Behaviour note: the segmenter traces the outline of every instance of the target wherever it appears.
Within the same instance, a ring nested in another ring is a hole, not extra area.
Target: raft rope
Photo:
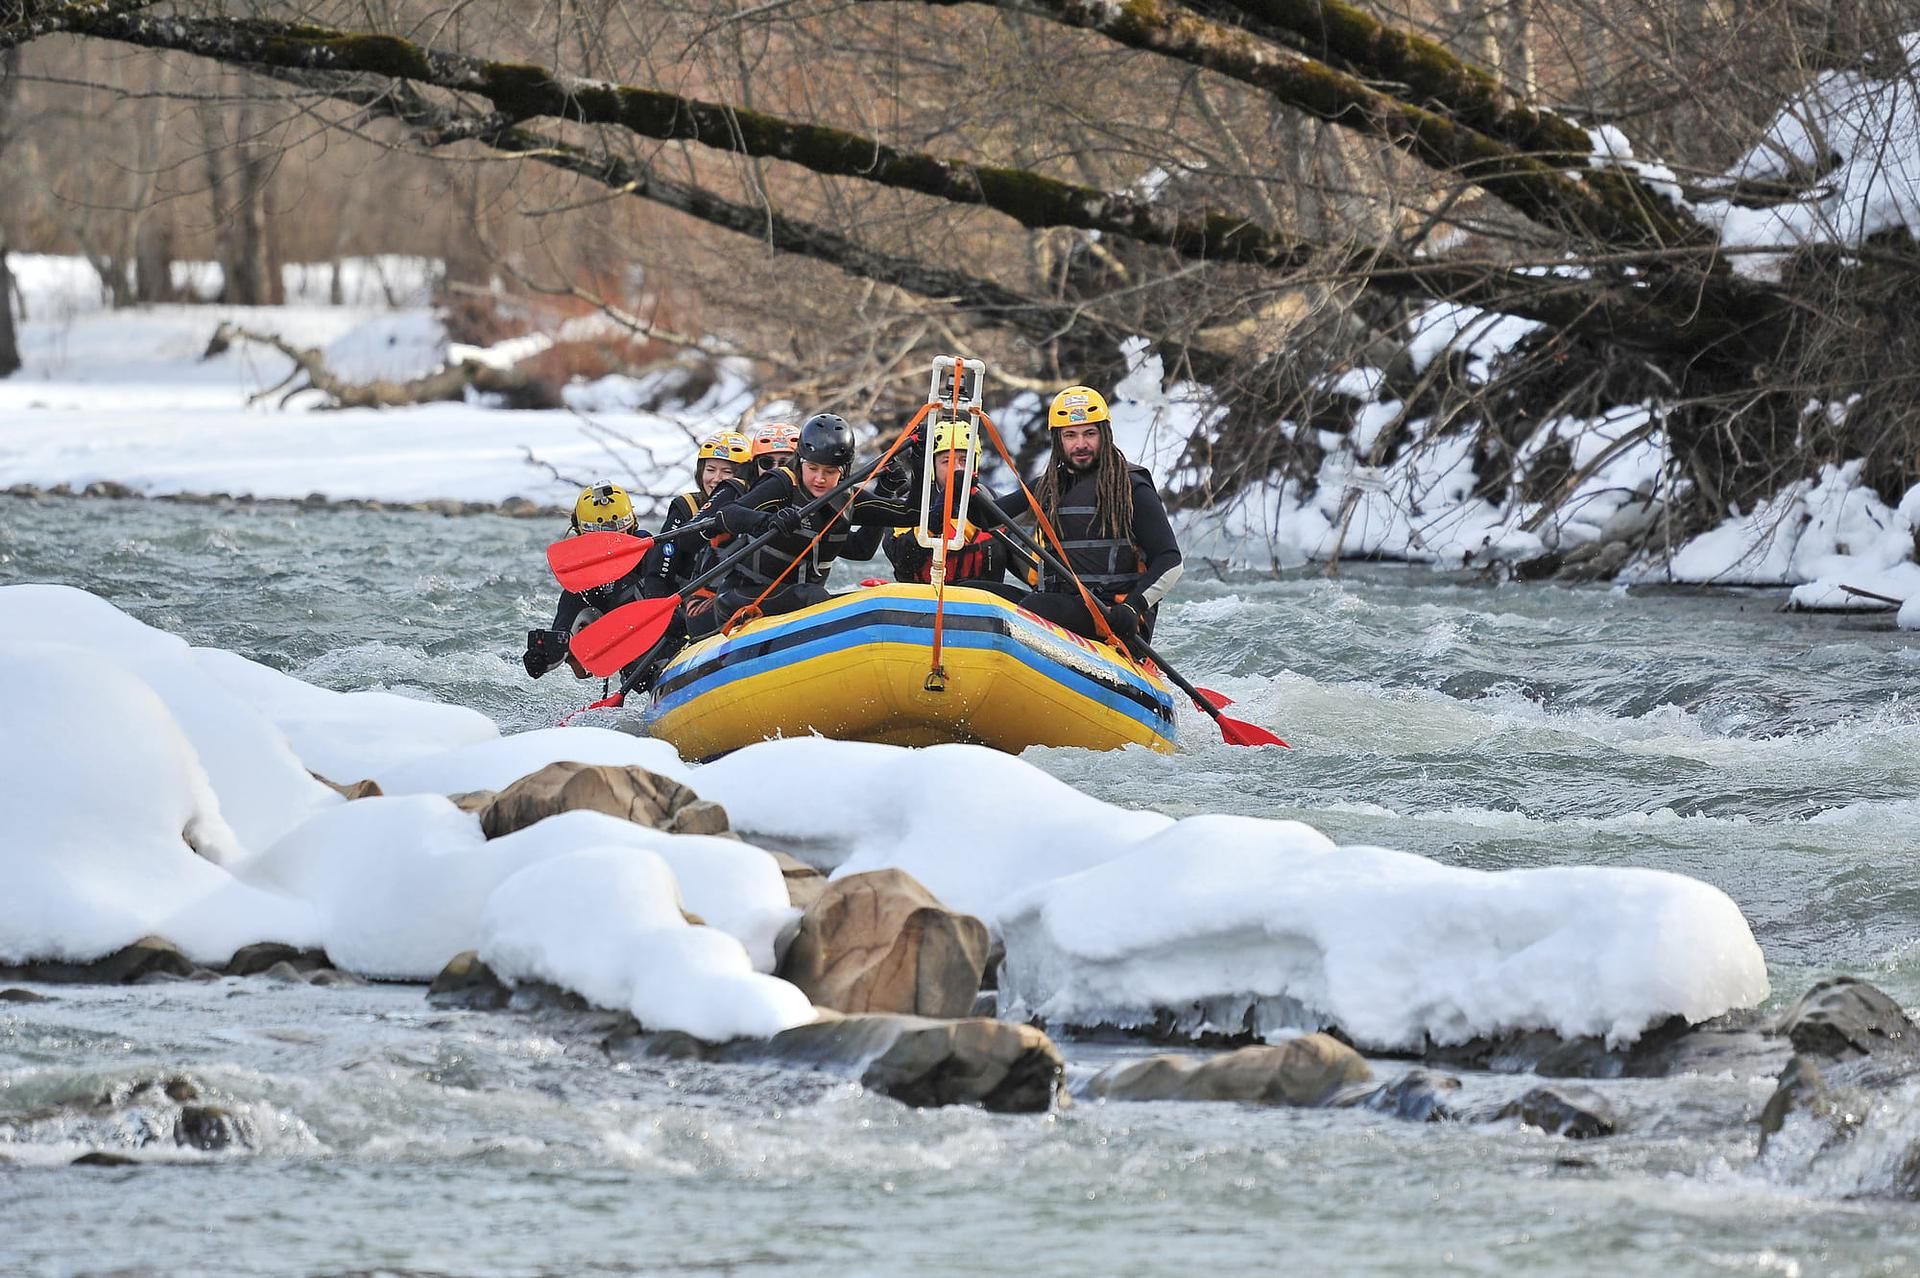
[[[735,612],[721,628],[721,633],[730,637],[738,629],[763,615],[760,606],[813,551],[834,525],[852,507],[857,486],[846,502],[833,510],[826,522],[801,553],[793,559],[753,601]],[[870,476],[879,474],[930,412],[940,405],[931,401],[919,410],[870,471]]]

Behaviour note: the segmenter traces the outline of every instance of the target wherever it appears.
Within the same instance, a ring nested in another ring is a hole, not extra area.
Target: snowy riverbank
[[[16,254],[11,258],[26,305],[21,372],[0,382],[0,489],[239,497],[525,512],[566,507],[583,481],[612,475],[654,510],[689,484],[696,441],[712,430],[738,425],[755,401],[743,369],[721,360],[719,379],[682,403],[664,389],[681,370],[579,383],[565,389],[565,410],[501,411],[477,394],[467,402],[315,413],[311,395],[284,409],[249,398],[282,380],[291,364],[266,348],[238,346],[205,358],[215,327],[230,318],[319,351],[348,380],[418,377],[457,353],[429,306],[423,263],[357,263],[345,305],[326,305],[300,268],[289,268],[290,305],[244,311],[207,304],[107,311],[81,262]],[[1532,464],[1568,464],[1579,481],[1554,511],[1485,499],[1467,438],[1428,435],[1421,419],[1405,422],[1404,442],[1376,458],[1379,434],[1407,414],[1381,370],[1360,368],[1337,380],[1355,425],[1349,434],[1318,433],[1325,459],[1311,487],[1290,481],[1247,489],[1224,507],[1181,515],[1181,539],[1190,556],[1268,568],[1341,558],[1398,560],[1458,570],[1585,554],[1643,533],[1658,518],[1672,471],[1657,405],[1624,406],[1595,418],[1546,421],[1512,460],[1516,486]],[[1915,564],[1920,488],[1891,508],[1860,483],[1858,466],[1830,467],[1691,540],[1613,564],[1622,582],[1791,587],[1793,607],[1867,611],[1920,599],[1920,565]],[[1200,388],[1163,381],[1159,360],[1140,347],[1132,374],[1112,389],[1117,440],[1169,483],[1177,479],[1186,441],[1209,420]],[[1531,326],[1467,307],[1434,307],[1411,323],[1405,351],[1414,375],[1444,356],[1478,380]],[[1920,601],[1900,610],[1900,624],[1920,629]]]

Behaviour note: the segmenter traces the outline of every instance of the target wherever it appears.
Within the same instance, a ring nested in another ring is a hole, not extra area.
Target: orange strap
[[[1022,493],[1026,496],[1029,509],[1045,539],[1051,542],[1062,566],[1066,568],[1069,576],[1096,626],[1108,642],[1131,662],[1132,654],[1111,628],[1104,611],[1071,567],[1071,561],[1058,535],[1047,518],[1039,502],[1020,476],[1020,471],[985,411],[978,411],[977,416],[999,455],[1006,463]]]
[[[733,614],[721,629],[723,634],[731,635],[735,630],[761,615],[760,606],[813,551],[833,525],[853,505],[853,497],[850,491],[846,503],[831,513],[827,521],[802,552],[750,603]],[[868,477],[878,473],[896,453],[926,416],[938,404],[928,403],[920,409],[870,471]]]

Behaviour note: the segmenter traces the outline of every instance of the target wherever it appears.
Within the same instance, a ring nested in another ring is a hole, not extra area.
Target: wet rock
[[[0,1003],[16,1003],[21,1004],[50,1002],[54,1001],[48,996],[20,988],[0,989]]]
[[[480,813],[482,829],[489,839],[521,830],[550,815],[568,811],[595,811],[650,827],[667,830],[678,811],[701,800],[690,788],[637,767],[618,767],[558,761],[517,780],[503,790]]]
[[[190,1104],[183,1106],[174,1126],[174,1140],[176,1145],[209,1152],[247,1143],[239,1119],[228,1110],[218,1106]]]
[[[464,1008],[479,1010],[495,1010],[506,1007],[514,994],[488,966],[479,960],[476,951],[466,951],[454,957],[435,977],[429,987],[428,1000],[433,1006]]]
[[[717,836],[731,833],[729,817],[723,805],[710,800],[696,799],[676,809],[665,828],[673,833]]]
[[[1497,1119],[1517,1118],[1550,1134],[1558,1134],[1571,1139],[1583,1139],[1611,1135],[1616,1129],[1616,1121],[1610,1106],[1602,1096],[1584,1089],[1539,1087],[1506,1104],[1493,1116]]]
[[[791,904],[804,911],[812,907],[826,889],[828,879],[819,870],[786,853],[777,851],[771,853],[781,868]]]
[[[244,977],[262,974],[279,965],[287,965],[303,973],[332,967],[324,951],[299,949],[282,943],[264,942],[245,946],[235,952],[224,969],[227,975]]]
[[[1450,1121],[1459,1118],[1453,1106],[1462,1086],[1460,1078],[1416,1067],[1382,1086],[1340,1097],[1334,1103],[1343,1107],[1364,1108],[1412,1122]]]
[[[1372,1072],[1363,1058],[1350,1047],[1325,1034],[1309,1034],[1274,1045],[1254,1045],[1211,1057],[1162,1054],[1116,1066],[1097,1074],[1086,1087],[1090,1097],[1119,1101],[1238,1101],[1291,1106],[1317,1106],[1329,1102],[1341,1089],[1370,1080]]]
[[[0,968],[0,980],[15,980],[34,983],[72,983],[131,984],[148,977],[167,979],[189,979],[199,970],[172,942],[150,935],[98,960],[83,963],[43,962]]]
[[[912,1106],[977,1105],[994,1112],[1046,1112],[1059,1094],[1064,1061],[1046,1034],[1031,1026],[986,1019],[942,1020],[900,1015],[824,1015],[817,1020],[764,1039],[705,1046],[685,1035],[653,1035],[633,1040],[632,1046],[645,1056],[801,1068],[857,1075],[865,1087]]]
[[[90,1151],[71,1160],[70,1166],[108,1167],[121,1167],[135,1165],[140,1161],[130,1156],[104,1151]]]
[[[941,1018],[965,1017],[973,1007],[988,950],[988,930],[979,919],[947,909],[910,875],[894,869],[859,874],[830,882],[803,918],[777,974],[799,987],[818,1006],[849,1013],[893,1013]]]
[[[259,974],[264,979],[278,983],[307,984],[307,976],[288,962],[282,961],[275,963]]]
[[[1800,1055],[1841,1062],[1879,1053],[1920,1053],[1920,1033],[1898,1004],[1877,988],[1854,978],[1842,976],[1819,981],[1783,1015],[1778,1028]]]
[[[312,972],[306,977],[308,984],[322,988],[343,988],[364,987],[370,983],[364,979],[352,973],[332,968],[324,968]]]
[[[497,513],[505,516],[520,518],[536,515],[540,509],[536,503],[524,497],[515,495],[508,497],[498,504]]]
[[[1778,1134],[1789,1116],[1797,1111],[1825,1117],[1832,1113],[1831,1093],[1817,1065],[1806,1057],[1794,1056],[1780,1073],[1775,1090],[1765,1105],[1759,1118],[1759,1153],[1764,1154],[1770,1139]]]
[[[90,498],[102,498],[125,499],[137,496],[133,489],[119,482],[107,480],[97,480],[86,485],[81,495]]]
[[[450,801],[462,811],[477,814],[485,810],[495,799],[497,792],[492,790],[477,790],[448,796]]]
[[[1533,1073],[1542,1077],[1598,1079],[1664,1077],[1682,1073],[1768,1073],[1776,1071],[1789,1053],[1753,1013],[1737,1013],[1693,1025],[1677,1015],[1647,1029],[1632,1044],[1611,1046],[1598,1037],[1585,1036],[1568,1039],[1548,1030],[1520,1032],[1453,1045],[1432,1045],[1421,1056],[1426,1064],[1499,1073]]]

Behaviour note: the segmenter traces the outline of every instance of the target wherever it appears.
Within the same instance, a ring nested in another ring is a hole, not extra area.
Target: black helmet
[[[817,465],[844,469],[851,466],[856,452],[852,427],[845,419],[837,415],[824,413],[811,416],[801,427],[797,455],[798,461],[811,462]]]

